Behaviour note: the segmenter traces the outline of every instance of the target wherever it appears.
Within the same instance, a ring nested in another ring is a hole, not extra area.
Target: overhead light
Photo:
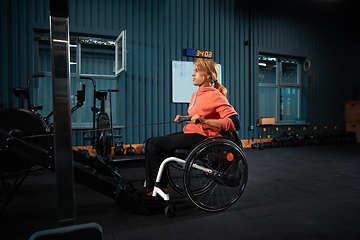
[[[266,66],[266,63],[259,63],[259,66]]]

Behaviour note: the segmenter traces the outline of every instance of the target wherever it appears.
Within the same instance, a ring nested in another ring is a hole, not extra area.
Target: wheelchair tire
[[[248,175],[248,167],[245,154],[241,148],[230,140],[217,138],[205,141],[195,147],[188,156],[185,166],[184,173],[184,186],[187,197],[199,208],[203,210],[212,212],[225,210],[234,204],[241,196],[246,186]],[[211,169],[211,172],[207,172],[202,169]]]

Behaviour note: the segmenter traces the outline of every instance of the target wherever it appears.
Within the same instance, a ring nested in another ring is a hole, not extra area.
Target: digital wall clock
[[[212,58],[213,54],[213,52],[212,51],[208,51],[196,49],[184,49],[184,55],[188,57],[195,57],[208,58]]]

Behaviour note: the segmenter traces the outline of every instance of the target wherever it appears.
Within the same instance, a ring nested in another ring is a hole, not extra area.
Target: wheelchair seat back
[[[242,142],[241,141],[236,131],[222,131],[222,134],[223,138],[227,139],[233,142],[237,145],[243,150]]]

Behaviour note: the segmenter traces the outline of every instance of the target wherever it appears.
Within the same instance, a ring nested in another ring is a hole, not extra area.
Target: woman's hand
[[[207,121],[202,117],[197,114],[196,114],[191,118],[191,122],[195,124],[200,123],[206,124],[205,122]]]
[[[200,121],[200,123],[208,125],[213,127],[220,128],[220,123],[219,119],[205,119],[197,114],[196,114],[191,118],[191,122],[195,124],[199,123]]]
[[[187,116],[185,116],[177,115],[174,121],[174,122],[178,124],[182,122],[178,120],[180,119],[178,118],[183,118]]]

